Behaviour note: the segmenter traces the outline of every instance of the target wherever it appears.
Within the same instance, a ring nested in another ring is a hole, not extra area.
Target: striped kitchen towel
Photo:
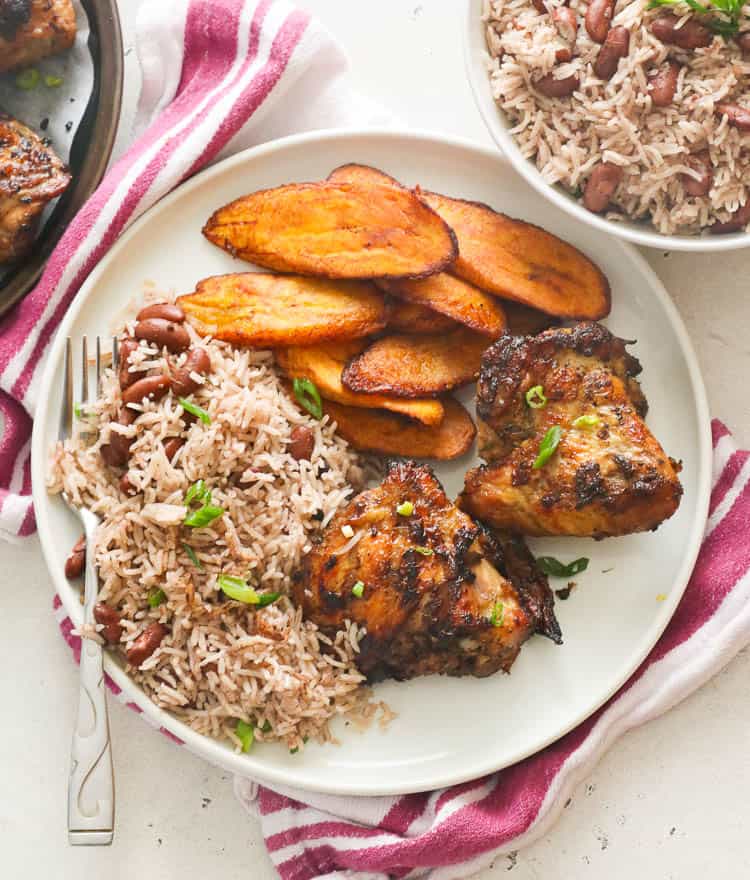
[[[0,322],[0,537],[11,540],[31,534],[36,528],[31,500],[30,459],[31,420],[44,357],[57,326],[80,286],[105,253],[134,220],[187,177],[226,155],[288,134],[329,127],[378,125],[390,121],[390,116],[349,89],[346,79],[347,59],[328,33],[306,13],[282,0],[165,0],[142,3],[138,23],[138,48],[143,80],[134,144],[115,165],[63,236],[35,290]]]

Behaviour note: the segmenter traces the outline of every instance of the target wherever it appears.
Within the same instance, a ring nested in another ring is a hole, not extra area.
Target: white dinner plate
[[[267,782],[326,792],[366,795],[412,792],[463,781],[509,765],[542,748],[585,719],[623,683],[645,657],[668,622],[684,590],[697,553],[706,518],[710,486],[710,428],[704,389],[693,350],[677,311],[656,276],[632,247],[576,222],[538,195],[492,150],[433,134],[361,131],[314,133],[282,140],[240,154],[195,177],[153,208],[128,231],[87,280],[62,323],[45,368],[33,439],[33,487],[38,529],[53,582],[74,622],[81,619],[78,585],[65,581],[63,561],[81,530],[60,497],[48,497],[44,487],[48,450],[56,435],[64,337],[110,333],[113,320],[148,283],[186,293],[208,275],[242,270],[244,266],[200,236],[203,222],[218,206],[252,191],[289,182],[321,179],[343,162],[374,164],[405,183],[486,202],[504,212],[537,223],[573,243],[597,261],[612,283],[613,310],[606,323],[616,334],[638,341],[632,350],[644,362],[643,385],[651,405],[648,422],[670,455],[683,461],[684,498],[678,513],[655,533],[601,541],[573,539],[533,540],[532,550],[568,560],[587,555],[592,561],[568,600],[556,602],[565,642],[561,647],[534,636],[523,649],[510,675],[497,674],[487,679],[432,677],[376,685],[376,694],[399,714],[385,731],[377,725],[363,734],[339,720],[333,724],[341,746],[311,744],[294,756],[280,745],[258,745],[247,756],[196,733],[154,705],[109,654],[105,670],[153,722],[168,729],[198,754],[223,768]],[[476,461],[470,457],[435,469],[451,494],[459,492],[464,471]]]

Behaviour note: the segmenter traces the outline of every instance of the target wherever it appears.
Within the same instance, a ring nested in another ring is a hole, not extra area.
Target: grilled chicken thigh
[[[328,633],[339,629],[347,618],[368,629],[360,645],[359,666],[369,677],[390,676],[402,679],[430,673],[488,675],[500,669],[509,670],[525,640],[536,630],[561,641],[549,586],[520,539],[498,540],[451,503],[429,467],[409,461],[392,463],[382,484],[359,494],[333,519],[316,548],[309,554],[294,586],[295,599],[306,616]]]
[[[614,536],[654,529],[677,510],[683,490],[678,478],[679,465],[667,456],[643,420],[648,406],[635,376],[641,371],[640,363],[626,351],[627,343],[596,323],[583,323],[571,328],[553,328],[533,337],[503,336],[484,353],[478,387],[479,453],[488,463],[468,472],[459,505],[474,516],[495,527],[529,535]],[[560,431],[559,445],[544,464],[538,458],[546,434],[557,427]]]
[[[46,204],[64,191],[70,182],[70,176],[62,162],[49,147],[31,130],[4,114],[0,113],[0,264],[7,263],[24,255],[32,246],[41,214]]]
[[[37,62],[41,59],[65,51],[73,45],[76,33],[76,18],[72,0],[0,0],[0,73]]]

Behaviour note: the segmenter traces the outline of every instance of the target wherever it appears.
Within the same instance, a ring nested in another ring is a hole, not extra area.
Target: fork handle
[[[103,647],[91,639],[83,638],[81,647],[79,703],[77,719],[73,735],[68,796],[68,838],[71,845],[106,845],[112,843],[114,823],[114,780],[103,668]],[[87,546],[85,573],[84,624],[94,624],[93,612],[98,590],[98,578],[93,549],[93,539],[96,520],[85,511],[81,511],[86,532]]]

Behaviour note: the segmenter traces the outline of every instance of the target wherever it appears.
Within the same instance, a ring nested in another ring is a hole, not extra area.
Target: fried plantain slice
[[[326,182],[290,184],[245,196],[217,210],[204,226],[203,233],[210,241],[234,255],[277,271],[316,275],[332,278],[423,277],[442,271],[457,257],[457,244],[451,228],[412,191],[378,183]]]
[[[357,450],[379,454],[440,460],[449,460],[459,458],[471,449],[476,435],[476,429],[470,416],[463,406],[451,397],[447,397],[442,402],[445,409],[444,419],[438,427],[429,427],[399,415],[381,410],[363,410],[324,400],[323,410],[337,425],[337,432]]]
[[[196,292],[177,298],[190,322],[200,333],[238,344],[259,347],[314,344],[319,342],[358,338],[383,330],[387,323],[388,311],[384,298],[373,284],[355,281],[337,281],[249,272],[208,278],[198,283]]]
[[[539,227],[497,212],[485,204],[453,198],[427,191],[419,195],[451,225],[459,241],[459,255],[452,269],[457,275],[484,290],[504,298],[517,301],[558,317],[597,319],[605,317],[611,309],[610,285],[601,270],[579,250]]]
[[[347,361],[356,353],[349,344],[337,345],[326,344],[319,346],[295,347],[277,349],[274,354],[278,363],[289,379],[306,378],[313,382],[322,397],[347,406],[371,409],[385,409],[402,414],[430,426],[438,425],[443,421],[444,409],[440,400],[428,399],[405,400],[386,395],[354,393],[342,385],[342,373]]]
[[[419,334],[429,334],[444,333],[457,328],[456,322],[437,312],[425,306],[403,300],[396,300],[390,304],[388,323],[388,329],[395,332]]]
[[[424,336],[403,334],[386,336],[376,341],[348,363],[342,375],[343,385],[352,391],[371,394],[378,393],[408,398],[434,396],[470,383],[478,376],[482,354],[490,344],[487,338],[463,327],[447,334]]]

